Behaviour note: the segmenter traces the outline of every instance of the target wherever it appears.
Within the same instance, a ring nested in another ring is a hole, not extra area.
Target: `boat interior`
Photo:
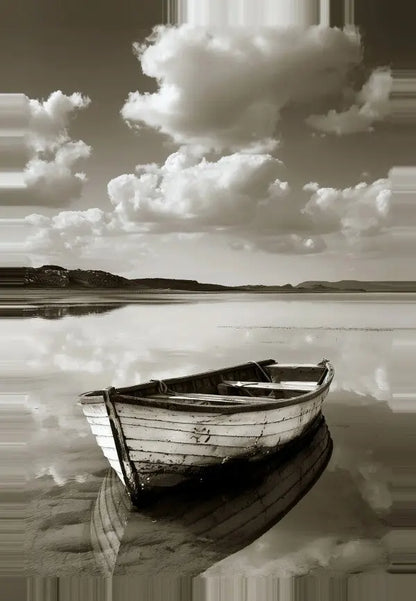
[[[145,397],[149,399],[184,402],[192,400],[203,404],[207,403],[214,404],[248,402],[258,399],[289,399],[306,394],[315,390],[324,382],[328,373],[328,365],[325,360],[319,364],[286,364],[278,363],[273,360],[259,361],[238,366],[179,378],[173,378],[165,380],[155,380],[137,386],[117,389],[117,394],[125,397]]]

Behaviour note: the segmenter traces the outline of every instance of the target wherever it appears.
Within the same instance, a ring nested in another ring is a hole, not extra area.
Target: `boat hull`
[[[189,477],[201,477],[206,471],[234,461],[250,460],[255,461],[276,452],[303,434],[321,412],[322,404],[328,392],[328,387],[317,395],[301,403],[268,409],[223,414],[211,411],[201,412],[180,412],[167,408],[163,409],[117,401],[113,404],[125,439],[129,459],[137,473],[140,487],[154,487],[174,485]],[[83,411],[102,451],[122,481],[126,483],[105,402],[91,396],[91,403],[83,402]]]

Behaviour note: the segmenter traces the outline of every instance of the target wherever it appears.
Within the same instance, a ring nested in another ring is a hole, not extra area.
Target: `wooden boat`
[[[112,468],[104,479],[92,512],[90,530],[96,565],[103,575],[127,575],[145,576],[174,574],[184,576],[195,576],[219,561],[252,543],[282,519],[312,488],[326,468],[332,453],[332,442],[324,417],[318,416],[305,434],[288,445],[285,450],[269,459],[264,459],[248,465],[229,466],[212,480],[205,480],[197,485],[191,483],[168,489],[162,494],[157,494],[152,502],[133,512],[126,490]]]
[[[197,477],[230,461],[254,461],[277,451],[304,432],[319,413],[334,375],[333,368],[327,360],[315,364],[299,365],[278,363],[273,360],[264,360],[189,376],[149,382],[129,387],[88,392],[81,396],[81,406],[99,445],[134,501],[145,488],[174,485],[187,478]]]

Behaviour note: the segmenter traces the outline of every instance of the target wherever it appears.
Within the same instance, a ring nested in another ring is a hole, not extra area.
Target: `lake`
[[[29,451],[29,460],[24,461],[17,444],[15,457],[17,473],[28,477],[29,499],[27,572],[35,577],[103,575],[103,568],[92,549],[90,521],[106,476],[106,462],[77,403],[77,394],[90,389],[128,385],[153,378],[159,379],[270,357],[282,362],[311,363],[328,357],[335,367],[335,379],[323,408],[333,447],[332,457],[315,484],[286,514],[255,541],[228,555],[226,546],[220,556],[212,546],[206,552],[199,538],[194,549],[202,559],[200,576],[177,599],[274,599],[268,582],[290,578],[348,578],[352,587],[357,579],[392,577],[409,571],[409,542],[405,534],[409,514],[404,492],[409,484],[416,451],[413,374],[416,345],[416,295],[373,295],[181,294],[148,294],[127,304],[123,297],[61,299],[53,306],[42,306],[41,298],[24,309],[8,308],[9,318],[0,322],[5,342],[0,357],[6,391],[10,393],[9,415],[18,415],[16,435]],[[144,561],[149,559],[137,541],[145,518],[127,515],[126,540],[114,554],[114,565],[106,570],[120,576],[140,577]],[[163,528],[151,527],[157,551],[168,546],[167,541],[187,547],[187,529],[167,535]],[[199,571],[192,573],[178,565],[174,574],[195,577]],[[290,586],[280,599],[315,598],[292,595]],[[233,593],[243,580],[246,593]],[[151,569],[148,577],[158,575],[157,561]],[[249,590],[263,582],[256,597]],[[301,470],[307,457],[297,460]],[[128,535],[129,521],[136,524]]]

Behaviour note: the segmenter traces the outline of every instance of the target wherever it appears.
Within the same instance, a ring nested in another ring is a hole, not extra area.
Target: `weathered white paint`
[[[179,453],[177,454],[160,452],[136,451],[130,451],[130,459],[135,463],[145,463],[150,464],[156,467],[167,466],[193,466],[198,467],[218,464],[218,458],[211,455],[194,455]]]
[[[115,447],[101,447],[103,453],[107,459],[112,460],[115,462],[118,460],[118,455],[116,450]]]
[[[298,414],[302,410],[299,408],[304,408],[315,399],[284,407],[277,407],[273,409],[265,410],[255,410],[244,412],[240,412],[237,407],[234,413],[195,412],[190,411],[177,411],[169,409],[154,408],[122,403],[116,403],[117,412],[123,422],[124,417],[135,417],[141,419],[173,424],[177,428],[181,424],[218,425],[223,424],[229,426],[255,426],[260,424],[278,422]],[[322,394],[318,395],[322,398]]]
[[[124,483],[124,477],[121,470],[120,463],[118,459],[114,460],[115,459],[109,459],[109,462],[111,466],[115,471],[119,477],[122,482]]]
[[[246,436],[251,434],[257,436],[264,430],[265,425],[268,429],[281,422],[296,418],[321,406],[323,399],[322,394],[315,398],[303,403],[266,411],[254,411],[228,414],[194,413],[161,409],[156,409],[135,405],[116,403],[117,408],[123,428],[127,426],[145,426],[149,428],[158,428],[162,430],[187,431],[201,434],[205,432],[204,427],[209,428],[211,434],[233,436]],[[109,425],[108,420],[102,414],[105,409],[104,405],[100,406],[85,406],[86,413],[90,413],[89,408],[95,413],[101,413],[100,417],[94,416],[88,416],[89,425]],[[129,432],[129,437],[133,437]]]
[[[284,432],[292,430],[294,421],[303,419],[300,414],[276,424],[257,425],[256,430],[245,426],[245,435],[230,432],[228,427],[224,424],[217,427],[201,428],[197,426],[186,425],[186,429],[166,428],[158,422],[151,423],[142,421],[138,419],[130,420],[136,422],[132,425],[125,420],[122,421],[124,434],[127,440],[148,441],[167,441],[184,444],[191,443],[197,443],[199,447],[206,441],[215,446],[237,446],[241,448],[254,443],[261,433],[262,443],[266,446],[272,446],[278,442],[274,439]],[[112,437],[111,428],[105,425],[91,423],[90,426],[93,433],[96,437]],[[317,414],[320,408],[319,404],[315,404],[307,411]],[[302,415],[307,415],[305,411]]]
[[[112,436],[111,428],[109,418],[108,418],[104,403],[102,403],[102,407],[100,403],[100,412],[101,414],[100,419],[102,428],[105,428],[106,436],[109,436],[108,444],[106,445],[112,452],[112,456],[105,455],[109,461],[110,465],[116,472],[123,483],[124,483],[124,479],[120,462],[118,458],[114,440]],[[91,429],[93,434],[96,435],[92,427],[92,424],[88,415],[88,409],[96,405],[82,405],[83,411],[86,416]],[[100,448],[103,447],[99,444]]]

